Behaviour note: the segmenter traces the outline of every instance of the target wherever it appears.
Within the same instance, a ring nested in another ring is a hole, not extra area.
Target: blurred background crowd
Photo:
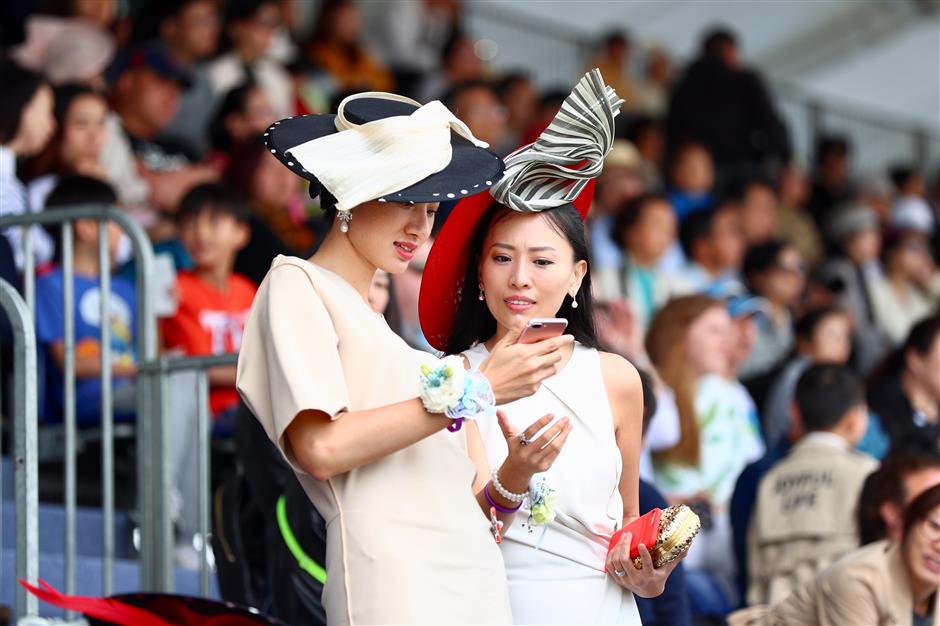
[[[897,510],[940,477],[940,166],[923,151],[861,172],[853,159],[864,138],[820,128],[810,141],[796,140],[766,79],[743,55],[740,32],[717,25],[696,34],[692,55],[680,60],[665,46],[645,46],[634,32],[615,30],[597,36],[582,69],[597,67],[625,102],[588,221],[600,335],[607,349],[620,353],[646,372],[651,413],[645,440],[643,477],[670,502],[692,503],[706,524],[700,550],[687,559],[683,593],[696,620],[718,620],[740,605],[771,602],[785,595],[779,577],[802,580],[862,539],[852,515],[820,531],[808,558],[771,572],[753,564],[755,550],[772,555],[790,540],[773,527],[763,536],[753,526],[767,500],[761,479],[811,433],[829,432],[866,459],[851,487],[840,490],[849,511],[869,512],[870,541],[900,533]],[[534,67],[492,66],[494,41],[471,34],[460,0],[319,0],[22,0],[0,8],[0,215],[40,212],[83,203],[114,203],[145,229],[158,256],[161,349],[167,353],[218,354],[235,351],[255,288],[278,253],[309,257],[328,228],[301,181],[266,151],[261,135],[272,122],[293,115],[333,112],[344,96],[361,91],[393,91],[423,102],[440,99],[501,156],[535,139],[553,117],[576,79],[548,86]],[[55,229],[32,228],[37,267],[37,328],[42,366],[41,421],[53,426],[62,420],[62,249]],[[79,425],[93,429],[100,413],[100,319],[81,299],[98,286],[97,227],[79,221],[74,236]],[[133,422],[135,295],[130,245],[115,227],[108,244],[113,263],[111,336],[117,417]],[[411,345],[427,350],[416,308],[426,248],[403,276],[376,275],[370,302]],[[231,367],[211,371],[215,436],[230,439],[239,403]],[[19,286],[24,265],[23,231],[9,228],[0,239],[0,276]],[[230,458],[213,477],[222,484],[238,462]],[[659,618],[661,623],[683,623],[686,613]]]

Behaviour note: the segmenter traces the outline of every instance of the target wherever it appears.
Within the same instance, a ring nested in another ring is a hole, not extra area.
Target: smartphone
[[[534,318],[529,320],[526,327],[522,332],[519,338],[519,343],[529,344],[538,342],[547,339],[559,336],[564,333],[568,323],[567,319],[559,318]]]

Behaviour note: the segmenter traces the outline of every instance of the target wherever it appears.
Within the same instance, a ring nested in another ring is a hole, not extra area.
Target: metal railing
[[[38,516],[38,481],[36,424],[38,399],[36,341],[31,312],[14,287],[0,278],[0,304],[11,323],[14,341],[13,359],[14,388],[12,405],[13,419],[15,484],[16,562],[15,566],[16,576],[34,583],[38,576],[38,527],[35,521]],[[37,615],[37,599],[17,585],[15,605],[18,616]]]
[[[38,466],[36,445],[38,425],[35,371],[35,305],[36,265],[30,226],[36,224],[61,226],[63,286],[63,422],[65,431],[64,488],[65,529],[65,593],[75,593],[76,539],[76,378],[75,365],[74,222],[87,219],[98,221],[99,305],[101,344],[102,524],[103,528],[102,587],[104,595],[111,594],[114,553],[114,467],[111,351],[109,322],[111,306],[110,265],[107,231],[109,221],[115,222],[129,238],[132,245],[136,279],[136,350],[140,370],[136,380],[137,502],[140,517],[142,590],[164,591],[172,588],[172,537],[166,498],[168,491],[163,447],[164,432],[155,371],[145,366],[157,361],[156,326],[148,280],[153,268],[153,252],[146,234],[126,213],[107,205],[83,205],[42,213],[0,217],[0,229],[24,227],[24,311],[18,311],[10,286],[4,287],[4,307],[11,301],[14,314],[25,313],[25,322],[11,315],[16,327],[16,335],[31,363],[31,376],[15,378],[15,403],[17,528],[18,547],[16,577],[35,583],[38,572],[37,513]],[[16,609],[19,618],[36,615],[36,601],[18,587]],[[15,373],[28,362],[17,359]],[[18,504],[25,497],[23,508]]]
[[[155,362],[142,364],[139,370],[149,372],[157,377],[161,401],[159,410],[163,424],[168,424],[166,396],[168,392],[168,383],[172,373],[190,371],[196,373],[196,442],[198,533],[201,538],[200,549],[199,581],[200,593],[205,597],[210,591],[208,548],[211,536],[210,527],[210,506],[211,474],[210,443],[211,427],[209,413],[209,389],[208,370],[215,367],[236,365],[237,354],[231,354],[197,357],[189,356],[162,357]],[[164,492],[163,499],[168,496]]]

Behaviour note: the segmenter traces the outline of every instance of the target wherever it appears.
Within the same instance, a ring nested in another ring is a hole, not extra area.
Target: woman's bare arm
[[[601,353],[601,369],[614,420],[616,443],[621,455],[622,467],[619,488],[623,502],[623,526],[640,516],[639,503],[639,464],[641,451],[643,410],[642,385],[636,368],[628,361],[619,355]]]

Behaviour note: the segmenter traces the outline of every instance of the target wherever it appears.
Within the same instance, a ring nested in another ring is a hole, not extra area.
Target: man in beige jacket
[[[796,416],[807,433],[794,447],[761,481],[748,535],[749,575],[747,598],[749,605],[777,603],[844,554],[860,544],[856,516],[857,501],[865,479],[877,466],[875,459],[853,450],[867,428],[867,409],[864,399],[864,389],[854,374],[842,366],[817,363],[800,376],[796,389]]]

